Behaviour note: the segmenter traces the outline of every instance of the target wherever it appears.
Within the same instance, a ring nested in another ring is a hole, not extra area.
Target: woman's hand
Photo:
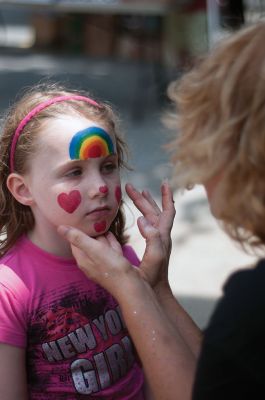
[[[120,245],[113,234],[109,231],[106,235],[95,238],[91,238],[76,228],[60,226],[57,231],[70,242],[73,254],[80,268],[88,277],[102,286],[118,299],[119,296],[126,294],[126,287],[130,288],[134,285],[142,285],[141,281],[146,280],[149,284],[152,279],[152,275],[146,273],[147,268],[139,268],[133,267],[123,255],[122,249]],[[163,261],[163,247],[159,232],[142,217],[140,223],[143,234],[146,239],[146,250],[141,264],[147,263],[153,265],[160,265]]]
[[[140,212],[144,215],[144,220],[141,216],[137,221],[140,232],[147,242],[150,241],[150,236],[146,235],[146,230],[149,224],[159,232],[161,243],[159,247],[160,254],[159,256],[152,245],[152,254],[150,251],[150,247],[147,246],[143,259],[140,265],[141,273],[153,288],[162,283],[168,285],[168,266],[172,243],[170,235],[175,215],[175,210],[172,192],[167,182],[164,182],[161,187],[162,205],[162,211],[159,207],[149,192],[145,190],[141,192],[137,191],[131,184],[126,184],[126,192]]]
[[[79,266],[87,276],[104,287],[116,297],[121,289],[121,283],[127,284],[129,276],[137,279],[142,278],[153,288],[157,288],[164,284],[168,285],[167,269],[171,248],[171,242],[170,233],[175,213],[171,190],[166,182],[162,187],[162,212],[147,191],[140,193],[130,185],[126,185],[127,192],[137,207],[144,215],[137,220],[139,229],[146,242],[146,248],[139,268],[135,268],[131,266],[127,259],[123,257],[122,250],[120,245],[112,233],[108,232],[106,235],[95,238],[89,237],[77,229],[70,227],[59,227],[58,230],[71,244],[73,254],[76,259]]]
[[[73,227],[59,226],[58,231],[64,238],[70,242],[73,255],[75,258],[80,269],[91,279],[102,286],[116,297],[117,293],[117,290],[121,284],[121,281],[127,277],[134,269],[123,255],[121,246],[111,232],[108,232],[105,236],[101,236],[96,238],[91,238],[81,231]]]

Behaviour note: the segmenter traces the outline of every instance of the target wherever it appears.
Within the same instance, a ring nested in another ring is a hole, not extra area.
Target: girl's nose
[[[99,192],[103,195],[102,197],[107,195],[109,191],[108,187],[105,185],[99,187]]]
[[[109,192],[109,190],[107,186],[104,182],[96,180],[93,184],[91,184],[88,189],[88,194],[91,199],[97,197],[103,198],[107,196]]]

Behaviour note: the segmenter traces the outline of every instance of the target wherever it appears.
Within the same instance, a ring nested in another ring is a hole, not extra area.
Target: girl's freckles
[[[117,186],[115,190],[115,196],[118,204],[120,203],[122,196],[121,187],[119,186]]]
[[[60,207],[70,214],[74,212],[77,208],[81,202],[81,195],[79,191],[77,190],[72,190],[69,194],[65,193],[60,193],[57,198],[57,201]]]
[[[102,222],[95,223],[94,226],[95,231],[98,232],[98,233],[106,230],[106,221],[102,221]]]

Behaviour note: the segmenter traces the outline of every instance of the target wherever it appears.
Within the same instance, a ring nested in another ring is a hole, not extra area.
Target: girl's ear
[[[24,177],[21,175],[16,173],[12,173],[8,176],[7,181],[7,186],[9,190],[15,199],[20,203],[24,205],[31,206],[33,203],[33,198],[30,191],[26,181]]]

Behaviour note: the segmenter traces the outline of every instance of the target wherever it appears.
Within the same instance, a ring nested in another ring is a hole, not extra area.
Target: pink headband
[[[97,102],[87,97],[79,95],[66,95],[64,96],[58,96],[51,99],[45,101],[41,103],[30,111],[23,119],[19,124],[13,136],[11,144],[10,153],[10,171],[13,172],[14,170],[14,161],[15,153],[17,142],[24,128],[32,118],[36,116],[40,112],[44,109],[55,103],[70,100],[78,100],[86,102],[96,107],[101,107]]]

